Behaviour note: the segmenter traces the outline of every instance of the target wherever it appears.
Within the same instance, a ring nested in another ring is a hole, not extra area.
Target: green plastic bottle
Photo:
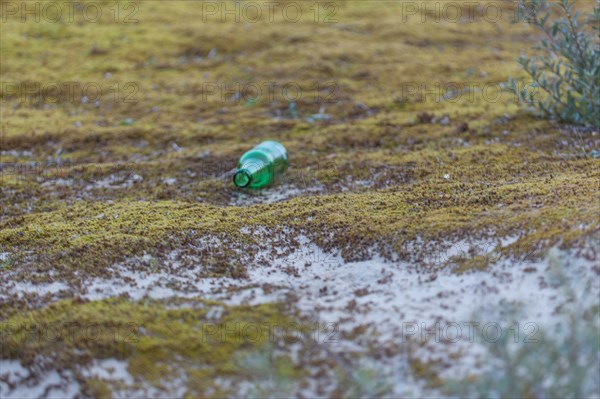
[[[277,177],[284,173],[288,166],[288,156],[287,151],[283,145],[274,141],[265,141],[244,154],[240,159],[237,170],[233,177],[233,181],[236,186],[242,188],[248,187],[254,189],[262,188],[274,182]]]

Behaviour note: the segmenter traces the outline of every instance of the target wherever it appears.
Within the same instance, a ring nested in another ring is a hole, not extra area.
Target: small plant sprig
[[[471,398],[587,398],[597,397],[600,393],[600,381],[597,376],[600,372],[600,338],[597,333],[600,323],[600,307],[592,299],[590,277],[575,267],[576,261],[569,252],[562,252],[556,249],[549,250],[548,259],[547,282],[556,288],[560,287],[564,298],[564,304],[554,310],[556,318],[551,324],[542,325],[538,333],[536,322],[536,332],[526,337],[522,336],[515,340],[516,335],[506,334],[493,343],[485,339],[482,329],[476,328],[477,341],[489,350],[487,360],[492,367],[484,371],[473,369],[473,375],[466,384],[464,379],[444,381],[443,389],[450,397]],[[533,308],[524,303],[518,303],[514,306],[504,308],[508,331],[510,323],[528,316]]]
[[[518,62],[533,81],[533,86],[524,87],[511,77],[504,87],[516,95],[519,102],[533,105],[544,113],[547,117],[568,123],[598,127],[600,123],[600,63],[599,36],[600,7],[597,3],[592,14],[586,13],[583,21],[579,12],[574,9],[575,1],[563,0],[549,2],[545,0],[519,0],[518,7],[521,15],[527,14],[527,20],[544,33],[544,37],[536,48],[541,51],[541,55],[529,57],[522,55]],[[543,98],[538,98],[536,91],[539,87],[545,94]]]

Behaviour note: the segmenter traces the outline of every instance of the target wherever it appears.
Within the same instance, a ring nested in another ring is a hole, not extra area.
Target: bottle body
[[[256,189],[267,186],[274,182],[277,177],[284,173],[288,166],[288,156],[287,151],[284,146],[277,142],[273,141],[265,141],[244,154],[239,161],[238,168],[233,178],[234,184],[238,187],[242,188],[246,187]]]

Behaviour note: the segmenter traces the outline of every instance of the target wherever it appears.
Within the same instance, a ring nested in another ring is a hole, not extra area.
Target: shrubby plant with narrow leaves
[[[581,278],[567,256],[560,256],[556,250],[551,250],[549,259],[548,283],[564,290],[565,301],[563,306],[557,308],[558,324],[543,326],[536,334],[521,338],[517,344],[512,334],[504,334],[495,342],[486,341],[481,329],[477,329],[477,341],[488,348],[487,363],[491,362],[495,366],[475,377],[467,384],[462,380],[450,380],[445,382],[444,391],[453,397],[470,398],[596,398],[600,397],[600,337],[598,333],[600,329],[600,306],[597,302],[583,300],[590,297],[589,281]],[[512,320],[522,320],[526,310],[525,305],[507,308],[507,320],[502,330],[509,331]]]
[[[600,109],[600,39],[600,7],[597,2],[592,13],[582,14],[575,9],[575,1],[567,0],[552,1],[542,0],[520,0],[518,5],[521,17],[544,32],[544,37],[536,48],[541,51],[539,55],[529,57],[523,54],[518,61],[532,80],[532,85],[522,86],[511,77],[505,87],[516,94],[519,101],[533,106],[543,112],[547,117],[568,123],[598,127],[600,122],[598,113]]]

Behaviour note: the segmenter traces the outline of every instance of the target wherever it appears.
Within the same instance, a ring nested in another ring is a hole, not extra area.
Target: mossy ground
[[[515,58],[534,44],[538,36],[528,25],[510,23],[515,11],[507,1],[500,20],[493,23],[476,12],[474,20],[421,21],[422,11],[404,21],[406,11],[399,3],[358,1],[336,2],[335,22],[315,21],[314,11],[304,4],[304,17],[294,24],[284,20],[277,5],[275,22],[219,22],[219,16],[204,17],[200,3],[181,1],[139,1],[134,8],[122,9],[117,23],[108,2],[101,2],[104,18],[91,24],[76,13],[74,21],[47,22],[9,17],[1,26],[1,191],[0,242],[2,281],[65,282],[72,286],[84,286],[87,278],[110,275],[114,264],[149,253],[159,265],[175,250],[183,263],[201,259],[207,270],[201,275],[243,278],[254,254],[277,247],[297,249],[300,234],[327,250],[340,251],[345,260],[362,260],[375,251],[389,257],[426,258],[427,247],[414,253],[412,242],[439,243],[479,237],[519,237],[512,245],[497,249],[506,257],[539,251],[559,243],[568,248],[582,244],[598,231],[600,162],[586,155],[600,146],[599,132],[564,126],[529,115],[506,92],[493,102],[477,88],[456,100],[444,100],[436,85],[494,85],[520,73]],[[181,331],[168,340],[171,348],[185,357],[198,356],[210,363],[204,346],[185,354],[186,318],[202,317],[204,311],[155,309],[132,302],[67,302],[37,311],[41,302],[12,298],[1,307],[2,320],[14,321],[90,318],[105,323],[103,312],[117,312],[111,323],[131,316],[150,331],[163,318],[178,318]],[[244,151],[265,138],[283,142],[290,155],[290,170],[272,189],[294,192],[283,201],[271,202],[263,194],[235,190],[227,174]],[[98,342],[85,357],[115,356],[129,358],[133,372],[152,379],[165,370],[151,362],[165,349],[151,337],[145,346],[106,347]],[[72,82],[101,86],[102,98],[82,101],[80,89],[51,101],[42,88]],[[197,371],[199,383],[234,369],[230,357],[237,347],[224,349],[211,372]],[[253,82],[263,88],[262,97],[255,101],[235,95],[236,81],[242,88]],[[11,341],[8,355],[30,360],[32,348],[19,341]],[[460,271],[485,268],[491,259],[478,257],[457,263]],[[290,82],[302,88],[302,96],[291,105],[280,89]],[[288,318],[277,306],[257,311],[268,318]],[[231,317],[249,318],[257,309],[237,309]],[[220,240],[217,252],[200,244],[210,238]],[[434,93],[405,92],[421,84]],[[227,84],[212,95],[207,84]],[[271,99],[265,85],[274,82],[277,88]],[[133,10],[137,24],[123,20]],[[208,393],[192,386],[191,395]],[[13,87],[30,90],[26,96]],[[34,350],[54,352],[51,346]],[[243,205],[250,197],[256,205]]]
[[[184,394],[192,397],[233,394],[225,391],[215,383],[216,377],[242,380],[240,360],[247,356],[267,350],[271,346],[280,346],[301,340],[306,327],[292,318],[283,316],[281,306],[225,307],[217,303],[198,301],[188,301],[183,308],[173,308],[177,303],[164,303],[153,301],[134,303],[118,300],[108,300],[77,304],[69,300],[57,303],[37,312],[25,313],[2,323],[3,357],[22,359],[25,364],[34,364],[42,370],[47,367],[65,370],[79,364],[79,372],[94,359],[100,360],[109,358],[128,359],[131,373],[160,391],[161,385],[177,380],[183,374],[189,376],[190,382]],[[102,383],[92,380],[86,388],[92,391],[85,393],[98,396]],[[302,369],[291,367],[289,372],[293,378],[299,379]],[[246,377],[251,376],[254,370],[245,368]],[[287,362],[279,356],[276,362]],[[84,375],[78,375],[80,379],[85,380]]]

